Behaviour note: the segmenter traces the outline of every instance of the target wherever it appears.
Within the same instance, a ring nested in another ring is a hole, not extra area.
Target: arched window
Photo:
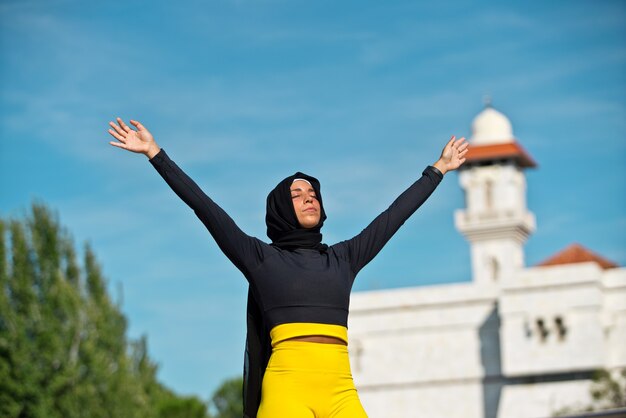
[[[536,326],[539,338],[541,342],[545,342],[550,332],[549,331],[546,325],[544,320],[542,318],[538,318],[537,320],[536,318]]]
[[[567,334],[567,328],[563,319],[561,316],[557,316],[554,320],[556,327],[558,336],[560,341],[564,340]]]
[[[498,281],[500,277],[500,268],[498,260],[494,257],[489,258],[489,268],[491,279],[494,281]]]
[[[488,211],[489,210],[493,209],[493,181],[491,180],[487,180],[485,184],[485,207]]]
[[[361,369],[361,358],[363,351],[362,343],[359,339],[353,338],[350,343],[352,347],[350,354],[355,360],[350,362],[353,363],[355,371],[360,373]]]

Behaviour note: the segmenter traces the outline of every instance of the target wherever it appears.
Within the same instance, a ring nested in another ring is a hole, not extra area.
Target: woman
[[[351,374],[347,346],[347,321],[350,290],[356,275],[382,248],[403,223],[431,194],[448,171],[456,169],[464,162],[468,146],[463,137],[457,141],[453,136],[444,148],[438,161],[424,170],[421,177],[403,193],[361,233],[351,239],[329,246],[322,243],[321,229],[326,218],[319,183],[315,178],[299,172],[283,180],[268,194],[266,220],[271,245],[243,233],[229,216],[204,193],[168,156],[156,143],[149,131],[137,121],[131,120],[134,130],[117,117],[117,124],[110,122],[109,133],[118,141],[110,141],[111,145],[145,155],[176,194],[191,207],[210,232],[223,252],[244,275],[249,283],[246,350],[244,373],[244,417],[273,418],[298,418],[305,417],[354,418],[367,417],[358,397]]]

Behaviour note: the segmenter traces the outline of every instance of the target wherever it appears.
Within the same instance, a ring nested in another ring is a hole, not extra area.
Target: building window
[[[562,341],[565,339],[567,332],[567,327],[565,326],[563,318],[561,316],[557,316],[554,320],[557,333],[559,340]]]
[[[359,339],[353,338],[351,341],[351,346],[350,353],[355,360],[350,362],[354,364],[355,372],[361,372],[362,370],[361,358],[363,353],[363,347],[361,342]]]
[[[536,325],[537,333],[541,342],[545,342],[550,332],[546,326],[545,322],[542,318],[538,318],[536,321]]]
[[[491,257],[489,261],[489,269],[491,277],[493,281],[498,281],[500,274],[500,269],[499,264],[496,258],[495,257]]]
[[[491,210],[493,205],[493,183],[491,180],[487,180],[485,184],[485,207],[487,210]]]

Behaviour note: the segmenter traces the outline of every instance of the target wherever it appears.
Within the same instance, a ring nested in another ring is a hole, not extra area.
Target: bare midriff
[[[311,336],[305,336],[295,337],[289,338],[282,341],[297,341],[314,342],[318,343],[337,344],[345,345],[348,346],[346,342],[338,338],[329,336],[319,335],[313,335]]]
[[[348,346],[347,327],[333,324],[308,323],[286,323],[275,326],[270,332],[270,335],[273,348],[285,341],[297,341],[330,344],[338,344]]]

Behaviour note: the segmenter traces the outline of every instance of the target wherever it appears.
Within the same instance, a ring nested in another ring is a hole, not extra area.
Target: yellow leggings
[[[300,341],[283,341],[294,336],[313,335],[328,335],[342,338],[347,342],[347,328],[337,325],[303,323],[280,324],[271,330],[272,344],[272,353],[262,383],[262,396],[257,418],[368,418],[360,402],[352,377],[347,346],[343,345]]]

